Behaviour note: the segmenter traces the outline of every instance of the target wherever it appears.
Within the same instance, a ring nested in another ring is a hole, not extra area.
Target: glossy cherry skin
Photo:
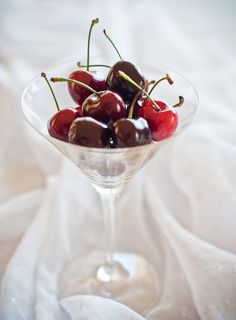
[[[138,115],[146,119],[151,130],[153,139],[155,141],[159,141],[169,137],[174,133],[177,127],[178,123],[178,116],[175,110],[176,109],[172,107],[168,107],[164,102],[156,100],[154,101],[157,103],[161,110],[157,111],[153,105],[152,101],[148,100],[139,108]]]
[[[126,106],[123,100],[120,95],[112,91],[106,90],[97,94],[93,94],[88,97],[84,102],[82,106],[83,110],[84,116],[89,116],[97,120],[107,124],[112,121],[115,121],[126,116],[127,113]]]
[[[71,108],[63,109],[54,114],[49,120],[48,123],[48,131],[51,136],[60,140],[67,141],[68,141],[68,135],[69,129],[71,124],[76,118],[81,117],[82,113],[81,112],[81,107],[76,107],[78,108]]]
[[[127,101],[132,101],[134,97],[139,90],[135,86],[131,84],[121,76],[120,76],[118,72],[122,71],[125,73],[134,81],[141,87],[144,89],[145,87],[146,82],[144,77],[142,73],[137,66],[136,66],[132,63],[128,61],[121,60],[121,61],[116,62],[110,70],[107,76],[107,84],[108,88],[117,92]]]
[[[139,118],[139,113],[138,115],[139,110],[142,106],[146,97],[147,96],[145,96],[141,94],[141,95],[137,101],[135,103],[133,111],[133,116],[132,116],[134,119]],[[132,103],[130,103],[127,108],[127,109],[129,113],[130,108]]]
[[[82,82],[87,85],[94,89],[96,91],[102,91],[106,89],[106,81],[104,76],[101,72],[93,71],[90,72],[82,70],[78,70],[70,74],[69,78],[75,80]],[[87,97],[92,93],[88,90],[80,86],[73,83],[68,83],[68,89],[70,94],[73,99],[77,104],[82,105],[82,104]]]
[[[79,117],[83,117],[83,110],[81,105],[78,106],[74,108],[77,110],[77,111],[79,115]]]
[[[146,95],[143,93],[142,93],[137,100],[134,107],[133,114],[133,118],[138,118],[139,116],[138,112],[140,108],[141,108],[143,104],[146,99]],[[145,91],[148,92],[149,90],[149,82],[147,79],[145,82]],[[129,106],[127,109],[129,110],[130,105],[131,107],[131,102]]]
[[[69,135],[69,142],[75,144],[88,147],[99,148],[103,148],[108,146],[110,137],[110,132],[107,125],[96,120],[90,117],[82,117],[77,119],[72,123],[70,127],[68,137]]]
[[[151,143],[152,139],[152,135],[147,122],[146,120],[140,117],[141,118],[135,119],[125,118],[117,120],[117,121],[112,124],[112,136],[114,143],[114,145],[118,148],[130,147],[148,144]]]

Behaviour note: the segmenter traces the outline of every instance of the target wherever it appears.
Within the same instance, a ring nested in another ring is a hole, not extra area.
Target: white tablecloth
[[[195,122],[172,143],[167,146],[132,180],[123,193],[117,213],[116,249],[143,254],[150,259],[159,277],[161,295],[155,306],[145,318],[149,320],[195,319],[228,320],[236,319],[236,209],[235,187],[236,173],[236,131],[235,127],[236,111],[236,66],[234,33],[236,26],[235,18],[236,6],[234,1],[165,1],[71,1],[1,0],[0,5],[0,146],[0,277],[1,281],[0,320],[93,319],[143,319],[123,305],[97,297],[81,296],[59,302],[57,296],[57,276],[71,254],[80,254],[102,248],[103,223],[98,196],[81,172],[64,158],[26,124],[22,115],[20,99],[24,86],[33,76],[59,60],[78,56],[86,51],[86,38],[91,18],[100,17],[100,23],[93,35],[92,52],[96,54],[113,53],[112,49],[100,31],[105,28],[109,31],[122,53],[127,56],[138,55],[152,63],[163,63],[185,74],[196,87],[200,98],[200,112]],[[81,309],[85,304],[87,309],[81,314]]]

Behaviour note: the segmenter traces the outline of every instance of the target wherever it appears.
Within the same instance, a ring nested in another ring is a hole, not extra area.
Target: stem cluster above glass
[[[93,26],[98,23],[98,19],[94,19],[91,24],[88,37],[87,59],[63,63],[44,72],[33,80],[24,91],[22,101],[25,117],[36,130],[59,149],[64,155],[80,168],[101,196],[104,215],[106,253],[95,256],[92,252],[88,257],[78,257],[65,266],[59,281],[60,296],[64,297],[76,294],[96,294],[115,299],[126,304],[144,315],[158,299],[159,288],[156,273],[148,261],[138,254],[130,253],[113,252],[113,241],[115,225],[115,201],[120,194],[124,186],[156,153],[164,144],[179,133],[190,123],[197,111],[198,105],[198,97],[192,85],[182,76],[177,73],[156,65],[150,66],[135,58],[131,60],[124,60],[111,39],[104,29],[104,34],[115,49],[119,57],[118,62],[112,57],[96,57],[95,64],[90,64],[90,40]],[[59,83],[52,88],[51,82],[67,82],[66,88]],[[77,104],[71,108],[72,98]],[[51,107],[54,99],[55,108]],[[145,76],[141,70],[145,70]]]

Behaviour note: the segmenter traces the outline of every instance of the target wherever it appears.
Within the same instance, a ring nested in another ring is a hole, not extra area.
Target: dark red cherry
[[[71,108],[63,109],[59,111],[52,116],[48,122],[48,131],[51,136],[60,140],[67,141],[68,141],[68,135],[69,129],[73,121],[77,118],[81,116],[81,111],[77,111],[79,107],[75,108]]]
[[[148,144],[151,143],[152,139],[152,135],[147,122],[146,120],[140,117],[140,118],[136,119],[126,118],[120,119],[113,123],[112,126],[112,136],[114,143],[114,145],[118,148],[130,147]]]
[[[88,147],[99,148],[103,148],[108,146],[110,137],[110,133],[108,128],[105,124],[98,121],[90,117],[82,117],[75,120],[74,121],[71,125],[69,131],[69,142],[75,144]]]
[[[178,123],[178,116],[174,107],[168,107],[165,103],[161,101],[155,100],[156,104],[160,107],[160,111],[156,110],[155,106],[154,106],[152,101],[148,99],[144,103],[139,109],[138,114],[141,117],[145,118],[147,121],[152,133],[153,140],[158,141],[162,140],[171,136],[175,131],[177,127]]]
[[[107,84],[108,88],[117,92],[127,101],[132,101],[134,97],[140,90],[127,81],[126,82],[123,78],[119,73],[119,71],[121,71],[128,75],[132,80],[138,84],[141,88],[145,88],[146,81],[142,73],[137,66],[130,62],[128,61],[122,60],[117,62],[116,62],[110,70],[107,77]]]
[[[112,91],[106,90],[97,94],[93,94],[88,97],[84,102],[82,106],[83,110],[84,116],[89,116],[95,119],[104,123],[108,123],[111,121],[115,121],[126,116],[126,106],[123,100],[120,95]]]
[[[101,72],[93,71],[77,70],[71,74],[69,78],[74,80],[79,81],[89,86],[95,90],[96,91],[104,91],[106,88],[106,81],[105,77]],[[91,92],[85,88],[74,83],[68,83],[68,89],[70,94],[73,99],[77,104],[82,105],[82,104],[87,97],[91,94]]]
[[[77,111],[79,115],[79,117],[83,117],[83,110],[81,105],[78,106],[74,108],[77,110]]]
[[[71,124],[77,117],[81,117],[82,115],[82,110],[81,106],[74,108],[60,109],[59,105],[54,92],[50,83],[45,73],[43,72],[42,71],[41,75],[45,80],[50,90],[57,108],[58,112],[53,115],[49,120],[47,125],[49,134],[53,137],[59,139],[59,140],[68,141],[68,134],[69,128]]]

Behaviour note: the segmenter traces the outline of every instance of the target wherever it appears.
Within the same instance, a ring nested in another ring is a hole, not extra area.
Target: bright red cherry
[[[168,137],[172,135],[176,129],[178,124],[178,116],[174,108],[183,104],[184,100],[182,96],[179,97],[179,103],[172,107],[168,107],[164,102],[158,101],[153,100],[150,95],[153,90],[161,81],[166,80],[171,84],[173,84],[172,80],[168,74],[164,77],[157,81],[152,88],[149,93],[148,93],[134,81],[128,75],[122,71],[118,71],[119,75],[124,79],[137,88],[138,88],[146,95],[147,99],[138,110],[138,116],[143,118],[147,120],[149,127],[152,132],[153,140],[159,141]],[[132,104],[135,104],[135,97]]]
[[[67,141],[68,141],[68,135],[69,129],[73,121],[79,117],[81,117],[81,111],[77,110],[79,108],[69,108],[61,110],[54,114],[48,122],[48,131],[51,136],[60,140]]]
[[[156,110],[155,106],[154,106],[152,101],[148,99],[144,103],[139,109],[138,114],[141,118],[142,117],[147,120],[149,126],[151,130],[153,139],[155,141],[159,141],[169,137],[174,133],[177,127],[178,123],[178,116],[174,107],[168,107],[165,103],[161,101],[155,100],[155,102],[161,110]]]
[[[45,80],[46,81],[51,92],[58,111],[57,113],[56,113],[49,119],[48,124],[48,131],[51,136],[60,140],[67,141],[68,141],[68,132],[71,124],[76,118],[81,117],[82,117],[83,113],[81,105],[74,108],[60,109],[59,105],[54,92],[50,83],[45,73],[43,72],[42,71],[41,75]]]
[[[127,116],[126,106],[123,100],[120,95],[111,91],[108,90],[101,92],[90,95],[84,102],[82,106],[84,116],[89,116],[97,120],[107,124],[112,121],[115,121],[121,118],[123,118]]]
[[[91,72],[83,70],[77,70],[70,75],[69,78],[74,80],[79,81],[89,86],[95,90],[96,91],[104,91],[106,88],[106,81],[105,76],[100,72],[96,72],[98,71]],[[68,83],[68,89],[70,94],[73,99],[77,104],[82,105],[82,104],[87,97],[91,94],[91,92],[85,88],[74,83]]]

